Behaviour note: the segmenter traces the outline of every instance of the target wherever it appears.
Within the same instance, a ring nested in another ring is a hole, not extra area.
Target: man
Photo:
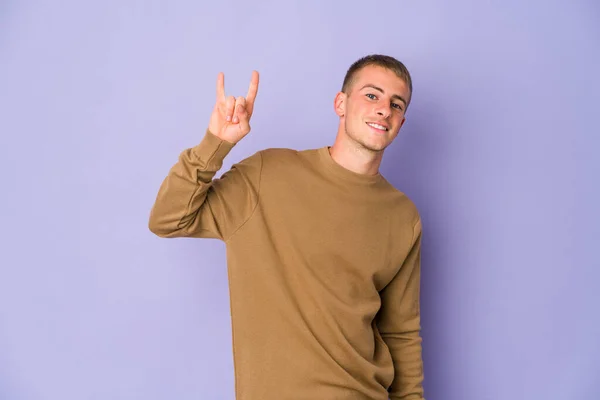
[[[162,237],[218,238],[226,242],[231,302],[236,395],[237,400],[346,400],[423,399],[419,300],[421,223],[417,209],[405,195],[392,187],[379,172],[384,150],[394,140],[404,122],[412,91],[411,77],[403,64],[391,57],[373,54],[355,62],[348,71],[341,91],[335,97],[334,108],[340,120],[337,136],[332,146],[312,150],[266,149],[236,164],[219,179],[213,178],[232,147],[248,134],[259,82],[258,73],[254,71],[247,97],[225,97],[223,73],[218,75],[217,99],[206,134],[196,147],[184,151],[162,184],[150,217],[149,230]]]

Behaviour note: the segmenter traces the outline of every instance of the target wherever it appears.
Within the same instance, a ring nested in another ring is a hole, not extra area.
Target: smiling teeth
[[[380,125],[373,123],[369,123],[367,124],[377,129],[383,130],[387,131],[387,128],[381,125]]]

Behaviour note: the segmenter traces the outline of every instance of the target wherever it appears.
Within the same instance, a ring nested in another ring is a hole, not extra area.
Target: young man
[[[421,222],[416,206],[402,193],[393,188],[378,172],[385,148],[394,140],[404,122],[412,90],[411,78],[403,64],[391,57],[372,54],[352,64],[333,104],[340,123],[333,146],[312,150],[266,149],[236,164],[219,179],[213,178],[232,147],[250,132],[250,121],[258,88],[258,73],[254,71],[247,97],[225,97],[223,73],[217,79],[217,99],[206,134],[199,145],[182,153],[161,186],[149,220],[150,230],[161,237],[217,238],[226,242],[231,302],[236,391],[237,400],[350,400],[423,399],[419,301]]]

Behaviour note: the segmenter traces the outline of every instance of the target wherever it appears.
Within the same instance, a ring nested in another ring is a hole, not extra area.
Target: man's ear
[[[340,117],[344,117],[346,113],[346,104],[347,96],[346,94],[342,92],[338,92],[334,100],[334,107],[336,114]]]

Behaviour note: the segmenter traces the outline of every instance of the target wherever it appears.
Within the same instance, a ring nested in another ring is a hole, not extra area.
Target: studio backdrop
[[[423,219],[422,268],[422,327],[425,368],[425,391],[427,400],[600,399],[600,230],[599,92],[600,6],[594,1],[288,1],[20,1],[0,0],[0,164],[2,225],[0,243],[0,400],[198,400],[233,400],[234,387],[228,286],[224,244],[216,240],[160,239],[148,230],[148,216],[161,182],[181,152],[202,139],[214,101],[216,74],[224,71],[227,94],[244,96],[253,68],[262,75],[250,134],[228,155],[223,169],[261,149],[272,147],[315,148],[332,144],[338,124],[332,101],[351,62],[370,53],[390,54],[404,62],[412,73],[415,93],[403,129],[384,157],[382,174],[416,203]]]

